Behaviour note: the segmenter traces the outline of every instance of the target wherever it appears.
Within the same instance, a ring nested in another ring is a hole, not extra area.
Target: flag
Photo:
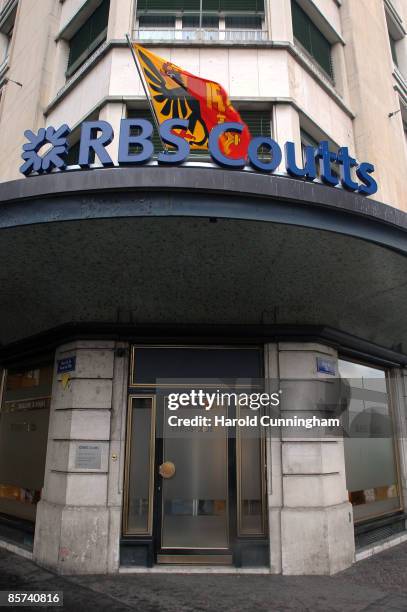
[[[133,47],[144,77],[159,125],[169,119],[187,119],[189,123],[187,129],[174,129],[173,132],[187,140],[192,150],[208,150],[209,133],[214,126],[227,122],[236,122],[244,125],[242,133],[226,132],[219,138],[219,146],[222,153],[233,159],[246,158],[248,146],[251,138],[249,130],[237,111],[232,105],[226,92],[217,82],[198,77],[153,53],[140,45],[135,43]]]

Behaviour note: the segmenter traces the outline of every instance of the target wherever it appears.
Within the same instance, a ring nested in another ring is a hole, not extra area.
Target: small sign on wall
[[[317,357],[317,371],[318,373],[322,373],[334,376],[336,376],[337,373],[336,368],[336,361],[332,359],[320,357]]]
[[[75,469],[88,469],[97,470],[101,469],[102,448],[101,444],[86,443],[82,443],[77,445],[76,451],[75,462]]]
[[[57,373],[60,374],[67,373],[75,371],[76,367],[76,356],[70,356],[72,357],[68,357],[58,360],[57,363]]]

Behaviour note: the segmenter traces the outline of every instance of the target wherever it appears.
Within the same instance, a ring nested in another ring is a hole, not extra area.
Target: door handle
[[[166,461],[159,466],[159,470],[158,470],[161,477],[165,479],[169,479],[173,477],[175,475],[176,471],[175,465],[174,463],[170,461]]]

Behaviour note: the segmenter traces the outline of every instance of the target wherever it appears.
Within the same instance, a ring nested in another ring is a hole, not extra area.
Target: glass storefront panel
[[[354,520],[356,522],[380,516],[399,510],[401,506],[393,424],[385,371],[380,369],[339,359],[339,372],[342,377],[348,379],[351,389],[351,397],[347,421],[348,436],[344,438],[346,477],[350,500],[353,506]]]
[[[11,368],[5,373],[3,394],[0,413],[0,513],[34,521],[36,513],[36,505],[40,498],[43,485],[48,433],[49,415],[53,369],[53,365],[47,364],[27,369]]]
[[[260,424],[255,435],[251,431],[249,436],[244,428],[237,427],[237,459],[238,477],[237,481],[238,505],[238,532],[240,536],[263,535],[265,531],[264,526],[265,509],[264,504],[264,491],[265,487],[264,476],[264,439]],[[240,406],[238,416],[243,418],[254,415],[248,407]]]

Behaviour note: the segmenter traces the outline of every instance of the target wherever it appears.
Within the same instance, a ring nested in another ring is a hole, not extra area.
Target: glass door
[[[205,431],[203,427],[189,427],[181,436],[173,437],[168,421],[169,411],[165,407],[162,463],[159,468],[159,486],[161,490],[162,506],[161,549],[229,549],[228,518],[229,495],[228,490],[228,433],[226,427],[218,427],[216,433]],[[182,407],[176,415],[180,418],[188,418],[192,411],[187,407]],[[215,409],[218,415],[227,413],[226,406]]]

